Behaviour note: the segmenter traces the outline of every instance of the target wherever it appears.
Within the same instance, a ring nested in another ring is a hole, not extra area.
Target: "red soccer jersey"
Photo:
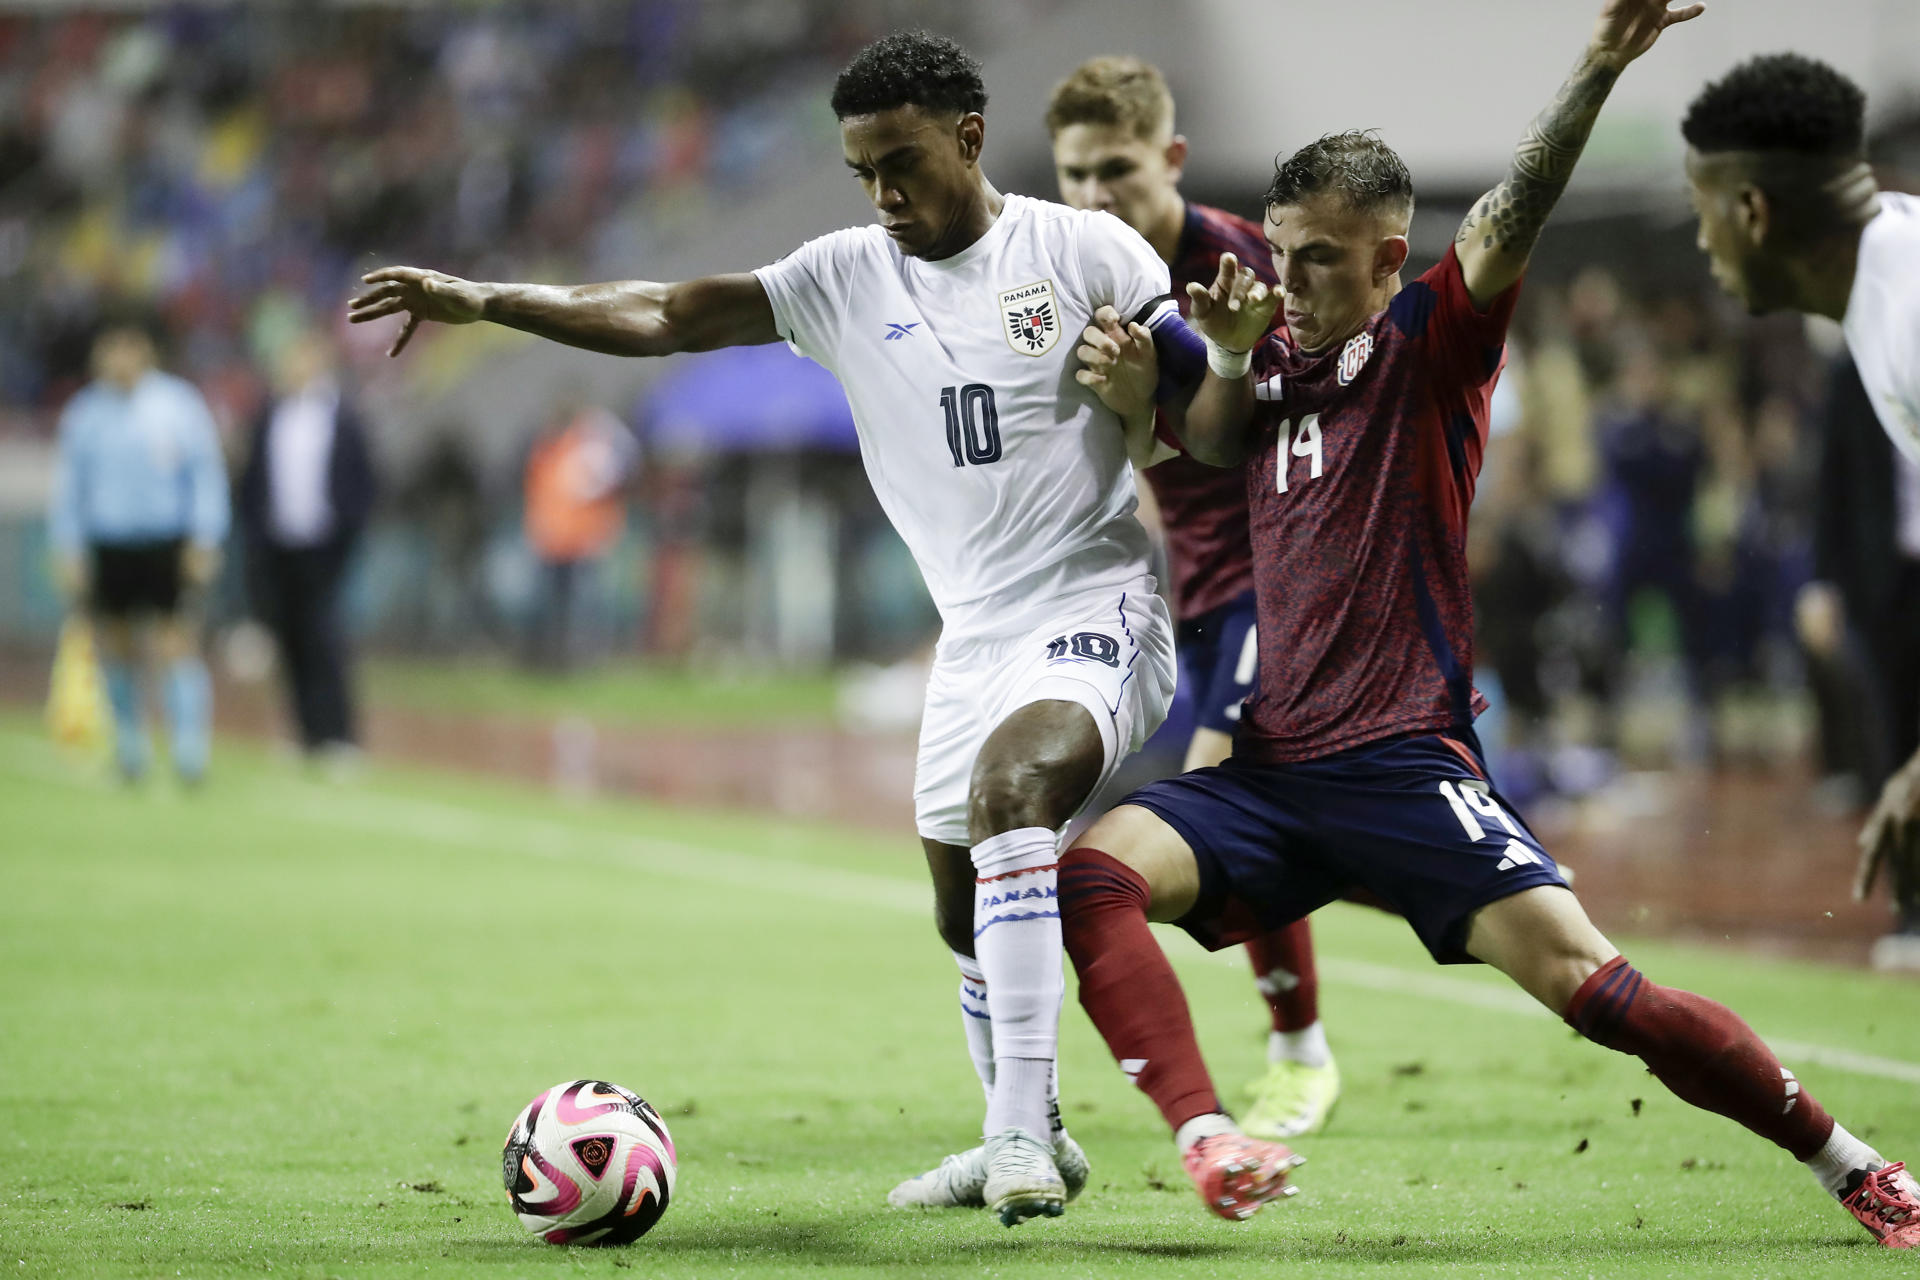
[[[1160,509],[1165,530],[1174,612],[1179,619],[1193,619],[1242,595],[1253,586],[1245,480],[1239,468],[1214,468],[1180,455],[1143,471]],[[1210,285],[1216,276],[1220,254],[1231,251],[1269,285],[1274,283],[1270,254],[1262,229],[1255,223],[1218,209],[1188,201],[1184,225],[1170,272],[1173,292],[1184,316],[1190,303],[1185,289],[1190,280]]]
[[[1486,705],[1472,685],[1472,610],[1465,555],[1466,520],[1488,433],[1489,400],[1504,362],[1505,336],[1519,290],[1517,284],[1477,312],[1451,246],[1439,264],[1408,285],[1354,337],[1337,348],[1309,356],[1276,333],[1254,355],[1260,399],[1250,430],[1256,433],[1246,471],[1258,609],[1259,688],[1246,704],[1235,752],[1273,763],[1315,758],[1395,734],[1465,725]]]

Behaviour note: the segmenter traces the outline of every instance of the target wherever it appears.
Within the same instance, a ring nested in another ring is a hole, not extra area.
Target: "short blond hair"
[[[1174,101],[1161,72],[1153,65],[1133,56],[1101,56],[1085,61],[1055,87],[1047,108],[1046,123],[1051,137],[1074,124],[1088,124],[1123,127],[1146,141],[1173,133]]]

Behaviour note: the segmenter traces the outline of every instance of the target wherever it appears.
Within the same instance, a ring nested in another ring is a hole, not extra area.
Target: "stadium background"
[[[341,300],[359,270],[402,261],[493,279],[667,278],[754,265],[869,212],[841,169],[826,91],[837,65],[866,39],[905,22],[953,32],[982,54],[992,97],[986,169],[1005,190],[1053,194],[1041,113],[1052,83],[1092,52],[1137,51],[1167,70],[1193,150],[1186,194],[1252,215],[1273,153],[1343,126],[1379,127],[1410,163],[1421,199],[1413,231],[1416,263],[1438,255],[1467,201],[1502,171],[1513,138],[1559,76],[1590,16],[1575,7],[1483,2],[1442,23],[1412,0],[1369,7],[1364,33],[1338,8],[1239,4],[664,3],[37,6],[0,16],[0,645],[9,697],[40,698],[60,608],[47,572],[42,519],[56,412],[84,377],[88,336],[103,313],[132,300],[162,317],[170,367],[196,381],[217,410],[236,470],[275,350],[305,323],[334,332],[373,430],[383,499],[349,586],[354,636],[374,656],[362,697],[374,752],[555,778],[565,785],[754,803],[863,821],[902,834],[921,656],[936,623],[911,563],[866,489],[843,401],[829,377],[778,347],[651,361],[608,360],[493,329],[429,330],[400,362],[381,358],[387,334],[345,326]],[[1880,915],[1838,900],[1859,793],[1843,749],[1820,743],[1792,606],[1811,573],[1819,424],[1837,330],[1788,317],[1751,322],[1712,289],[1685,210],[1676,120],[1694,86],[1748,52],[1788,46],[1832,58],[1868,88],[1874,156],[1895,186],[1920,166],[1920,10],[1854,0],[1821,9],[1765,0],[1690,27],[1620,85],[1544,241],[1525,295],[1474,518],[1482,677],[1498,709],[1484,729],[1507,790],[1567,847],[1605,914],[1646,927],[1745,937],[1858,959]],[[644,459],[623,535],[576,604],[590,653],[572,676],[519,676],[510,661],[541,602],[519,512],[526,443],[552,406],[573,396],[607,407],[636,432]],[[245,619],[243,548],[234,548],[210,618],[223,725],[263,736],[278,720]]]
[[[1407,158],[1420,195],[1413,256],[1430,262],[1570,63],[1591,7],[1511,0],[1353,5],[848,0],[497,4],[0,5],[0,1011],[0,1264],[23,1275],[523,1274],[636,1266],[535,1250],[503,1210],[493,1141],[528,1095],[557,1079],[600,1072],[661,1103],[681,1144],[684,1195],[643,1248],[652,1274],[1195,1275],[1305,1261],[1319,1274],[1841,1275],[1886,1264],[1790,1165],[1654,1088],[1635,1063],[1582,1046],[1485,971],[1434,973],[1397,922],[1339,904],[1317,917],[1328,1026],[1349,1090],[1297,1203],[1234,1233],[1194,1206],[1162,1132],[1071,1008],[1061,1049],[1073,1125],[1100,1162],[1101,1184],[1063,1222],[989,1237],[975,1218],[903,1221],[876,1208],[905,1162],[946,1150],[976,1116],[909,825],[912,727],[934,618],[912,565],[873,503],[832,381],[783,349],[623,363],[482,327],[424,331],[401,361],[342,319],[351,280],[371,265],[404,261],[492,279],[670,278],[767,262],[807,237],[871,216],[842,168],[826,90],[861,42],[908,23],[951,32],[981,55],[991,95],[986,170],[1003,190],[1053,194],[1040,111],[1054,81],[1092,53],[1136,52],[1167,69],[1194,152],[1188,197],[1254,214],[1273,156],[1327,130],[1374,125]],[[1697,85],[1749,53],[1791,47],[1830,59],[1867,87],[1874,156],[1891,186],[1920,178],[1920,8],[1893,0],[1745,0],[1673,35],[1623,80],[1536,255],[1474,516],[1487,739],[1502,783],[1578,875],[1583,899],[1642,966],[1740,1007],[1828,1104],[1901,1156],[1920,1138],[1920,1008],[1911,979],[1858,973],[1887,912],[1848,897],[1859,796],[1821,735],[1793,604],[1808,575],[1831,330],[1742,316],[1712,289],[1684,203],[1676,120]],[[194,379],[216,409],[234,472],[275,351],[307,323],[332,332],[372,425],[383,498],[350,582],[370,761],[355,778],[308,774],[267,746],[287,732],[245,612],[243,547],[230,554],[208,619],[222,737],[209,787],[119,789],[101,762],[60,758],[39,721],[60,614],[43,535],[53,431],[100,317],[132,301],[162,318],[168,367]],[[569,672],[524,671],[518,658],[540,602],[519,506],[528,439],[563,396],[603,405],[635,431],[643,456],[623,535],[581,605],[587,651]],[[1223,1081],[1256,1061],[1263,1019],[1240,960],[1174,951]]]

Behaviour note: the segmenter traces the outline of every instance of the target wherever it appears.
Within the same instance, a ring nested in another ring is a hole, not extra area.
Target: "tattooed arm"
[[[1700,2],[1669,11],[1666,0],[1607,0],[1586,50],[1550,104],[1533,120],[1515,151],[1507,177],[1475,202],[1456,235],[1456,250],[1468,290],[1476,306],[1484,307],[1521,277],[1543,225],[1566,186],[1604,102],[1624,67],[1649,49],[1665,27],[1697,17],[1705,8]]]

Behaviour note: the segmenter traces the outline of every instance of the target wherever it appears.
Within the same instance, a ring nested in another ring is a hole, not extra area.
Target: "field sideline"
[[[735,814],[693,813],[621,801],[565,802],[511,783],[381,767],[351,788],[307,782],[249,747],[227,747],[206,793],[127,792],[74,770],[17,717],[0,721],[0,1067],[0,1271],[25,1276],[513,1276],[578,1275],[1225,1276],[1253,1274],[1476,1276],[1819,1276],[1912,1273],[1914,1259],[1879,1250],[1782,1152],[1672,1099],[1631,1060],[1584,1044],[1485,970],[1433,968],[1398,921],[1344,906],[1318,915],[1326,1018],[1349,1088],[1330,1133],[1302,1143],[1301,1197],[1242,1226],[1211,1219],[1193,1194],[1151,1107],[1125,1082],[1072,1002],[1064,1018],[1063,1073],[1070,1122],[1095,1163],[1093,1185],[1064,1219],[1006,1231],[982,1214],[888,1211],[886,1188],[970,1140],[979,1104],[913,840]],[[1748,1017],[1831,1110],[1893,1157],[1920,1156],[1920,986],[1870,974],[1636,941],[1626,950],[1650,975],[1725,999]],[[680,1193],[655,1233],[624,1251],[565,1251],[529,1242],[498,1187],[497,1147],[514,1112],[540,1088],[572,1076],[601,1076],[635,1088],[663,1110],[682,1152]],[[1214,957],[1167,933],[1222,1086],[1238,1087],[1260,1058],[1263,1012],[1238,956]]]

